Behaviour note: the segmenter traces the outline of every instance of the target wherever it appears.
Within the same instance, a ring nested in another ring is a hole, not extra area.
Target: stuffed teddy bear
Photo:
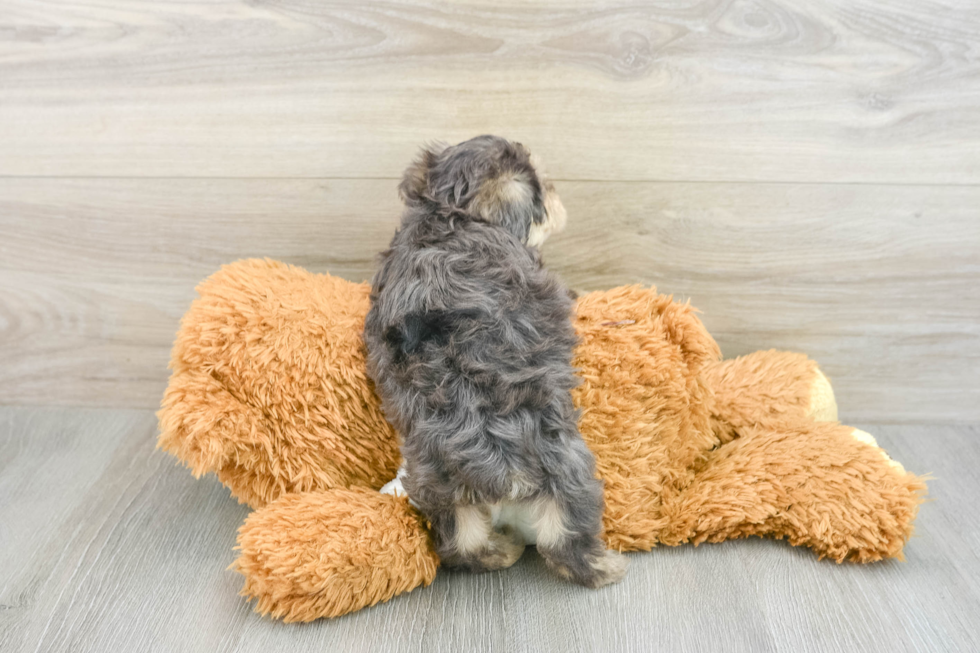
[[[246,577],[242,594],[257,601],[256,610],[290,622],[342,615],[432,582],[439,565],[423,518],[399,492],[378,492],[395,478],[399,465],[399,445],[366,373],[362,329],[369,302],[369,287],[268,260],[244,260],[224,267],[197,288],[199,294],[181,324],[172,353],[172,373],[159,414],[159,447],[180,459],[197,476],[213,471],[237,499],[254,509],[239,531],[236,569]],[[630,286],[580,296],[574,320],[579,339],[575,361],[582,383],[572,392],[580,413],[580,432],[595,455],[605,487],[604,537],[609,547],[624,551],[646,551],[659,544],[715,542],[754,535],[773,537],[812,548],[820,557],[865,562],[900,556],[926,488],[923,481],[889,458],[870,435],[838,423],[832,387],[815,363],[800,354],[766,351],[727,361],[692,309],[648,288]]]

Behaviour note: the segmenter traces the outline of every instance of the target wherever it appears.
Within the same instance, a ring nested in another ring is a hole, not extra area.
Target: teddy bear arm
[[[901,558],[903,546],[912,532],[912,523],[926,488],[922,479],[908,473],[881,450],[869,435],[841,424],[802,421],[776,429],[749,427],[747,435],[713,450],[691,484],[679,495],[665,504],[664,511],[670,523],[661,539],[666,544],[713,542],[754,535],[788,539],[791,544],[809,546],[821,557],[866,562],[892,557]]]
[[[198,477],[210,472],[218,472],[234,464],[234,460],[255,432],[264,429],[261,414],[240,401],[212,376],[197,368],[183,368],[172,375],[165,393],[161,408],[157,414],[159,425],[158,447],[176,457]],[[233,489],[237,497],[242,495]]]
[[[365,370],[361,326],[368,307],[368,286],[265,260],[244,260],[225,266],[198,287],[199,296],[184,317],[172,351],[172,373],[160,412],[160,447],[181,459],[198,475],[213,471],[238,499],[257,509],[285,493],[355,486],[378,488],[393,476],[400,460],[394,431],[386,421]]]
[[[288,424],[273,425],[262,410],[240,399],[213,376],[198,368],[187,368],[173,373],[158,415],[159,425],[158,447],[179,458],[197,477],[213,472],[238,500],[258,509],[285,493],[358,486],[379,487],[392,476],[399,460],[397,444],[385,435],[391,429],[378,418],[376,428],[378,436],[357,431],[346,437],[325,435],[311,429],[309,433]],[[358,424],[359,430],[367,430],[369,426]]]

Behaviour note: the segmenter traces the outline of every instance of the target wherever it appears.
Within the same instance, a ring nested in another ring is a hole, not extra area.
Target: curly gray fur
[[[370,372],[382,399],[385,413],[401,436],[406,492],[430,521],[442,562],[477,570],[503,568],[518,560],[524,541],[516,529],[493,529],[493,513],[506,506],[522,508],[542,554],[553,569],[574,581],[594,588],[618,580],[625,571],[624,559],[606,550],[600,538],[603,501],[601,482],[595,478],[595,462],[577,429],[577,415],[569,392],[577,383],[571,363],[576,338],[571,322],[572,294],[544,267],[537,249],[527,244],[563,224],[564,210],[551,184],[541,178],[525,147],[494,136],[481,136],[455,146],[426,149],[406,172],[399,189],[407,210],[375,277],[364,332]]]

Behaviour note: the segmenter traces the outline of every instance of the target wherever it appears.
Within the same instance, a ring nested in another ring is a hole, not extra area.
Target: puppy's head
[[[458,211],[480,220],[503,227],[529,246],[540,246],[549,235],[562,229],[566,221],[566,212],[552,184],[545,179],[536,160],[523,145],[495,136],[483,135],[453,146],[438,145],[427,147],[405,172],[398,191],[407,206],[436,205],[440,208]]]

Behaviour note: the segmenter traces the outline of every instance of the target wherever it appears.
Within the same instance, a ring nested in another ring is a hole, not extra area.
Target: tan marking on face
[[[503,200],[509,203],[515,204],[528,202],[532,191],[523,175],[515,174],[509,174],[500,176],[496,181],[497,187],[496,191],[498,196]]]
[[[457,524],[456,529],[455,545],[458,552],[462,555],[470,555],[478,553],[487,547],[491,530],[490,511],[483,506],[469,504],[457,506],[456,511]]]
[[[531,199],[531,190],[524,176],[518,173],[506,173],[484,183],[471,205],[471,209],[475,214],[492,223],[498,222],[501,218],[504,211],[510,206],[529,203]]]
[[[532,224],[529,233],[527,244],[533,247],[537,247],[544,243],[549,236],[564,229],[567,221],[567,213],[557,193],[549,182],[545,187],[543,202],[545,213],[545,219],[540,223]]]

